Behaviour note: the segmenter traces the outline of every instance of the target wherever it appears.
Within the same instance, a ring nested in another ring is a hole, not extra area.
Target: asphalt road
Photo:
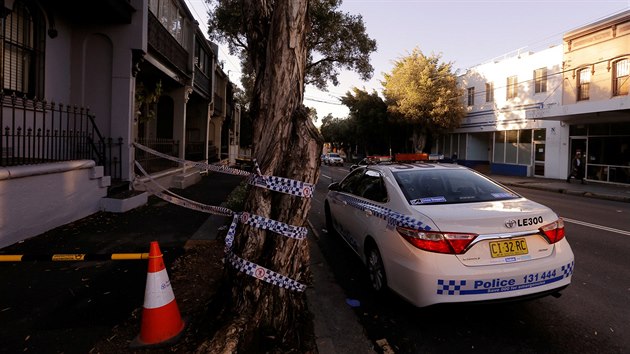
[[[514,188],[527,197],[549,206],[565,219],[567,236],[575,254],[576,264],[572,283],[559,298],[549,297],[525,302],[485,305],[444,305],[421,309],[412,306],[392,293],[380,298],[371,291],[365,271],[358,258],[339,237],[331,237],[326,233],[323,211],[324,191],[331,180],[337,181],[348,172],[347,168],[324,166],[313,200],[310,220],[320,234],[319,245],[325,258],[347,297],[359,304],[354,310],[372,342],[386,341],[396,353],[491,353],[630,353],[630,266],[630,224],[628,220],[630,204],[520,188]]]

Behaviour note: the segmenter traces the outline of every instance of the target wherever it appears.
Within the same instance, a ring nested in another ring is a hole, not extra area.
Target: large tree
[[[315,184],[319,176],[320,153],[323,141],[309,116],[309,112],[303,104],[304,92],[310,55],[315,49],[309,46],[312,20],[309,5],[324,3],[334,6],[339,1],[277,0],[259,1],[221,0],[216,3],[209,22],[211,37],[228,43],[233,50],[239,50],[253,80],[249,109],[253,124],[253,156],[259,164],[262,175],[284,177],[299,181]],[[216,308],[223,309],[214,322],[218,327],[213,336],[198,350],[213,353],[266,352],[278,349],[283,352],[304,352],[308,346],[302,334],[303,328],[311,323],[304,292],[291,290],[264,282],[239,271],[226,264],[225,294],[214,301],[223,301]],[[295,239],[240,223],[236,231],[232,251],[234,255],[304,284],[310,283],[308,244],[306,240]],[[250,188],[243,208],[248,212],[293,226],[306,227],[311,199],[274,192],[261,188]],[[367,69],[348,63],[355,70]]]
[[[437,55],[426,56],[416,47],[409,55],[394,62],[394,67],[391,73],[384,75],[383,91],[389,110],[393,115],[411,126],[414,132],[414,147],[418,150],[426,150],[425,144],[427,137],[447,131],[458,127],[465,114],[465,109],[462,102],[463,90],[457,85],[457,78],[452,69],[452,63],[440,62],[441,56]]]
[[[354,87],[351,91],[348,91],[340,101],[349,108],[349,119],[353,122],[354,132],[354,137],[353,142],[357,153],[362,153],[366,155],[383,154],[388,154],[390,147],[390,124],[387,111],[387,106],[383,100],[374,89],[371,93]]]
[[[376,42],[367,35],[362,16],[345,13],[339,10],[342,0],[309,0],[308,5],[308,14],[310,21],[310,27],[306,39],[307,58],[305,83],[312,85],[320,89],[325,90],[328,84],[338,85],[338,76],[342,70],[352,70],[359,74],[360,78],[367,81],[373,76],[373,68],[370,62],[370,56],[377,48]],[[256,72],[248,60],[249,44],[243,28],[245,18],[241,14],[240,7],[249,3],[235,0],[219,1],[219,6],[209,13],[209,35],[211,39],[228,45],[230,52],[241,56],[242,76],[242,83],[246,91],[251,90]]]

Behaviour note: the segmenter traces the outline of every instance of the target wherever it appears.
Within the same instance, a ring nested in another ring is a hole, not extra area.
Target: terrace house
[[[207,40],[183,0],[115,0],[93,1],[69,0],[4,0],[0,9],[2,21],[2,60],[0,64],[3,87],[0,97],[0,248],[102,210],[122,212],[146,202],[147,194],[142,192],[149,178],[157,180],[164,187],[186,188],[200,179],[200,171],[181,163],[185,159],[212,163],[228,156],[228,152],[238,148],[238,108],[234,107],[231,84],[218,63],[217,47]],[[167,160],[140,148],[147,147],[172,157]],[[137,161],[149,176],[135,166]]]

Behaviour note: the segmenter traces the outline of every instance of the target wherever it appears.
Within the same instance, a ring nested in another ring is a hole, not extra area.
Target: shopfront
[[[571,146],[567,159],[570,159],[575,150],[578,149],[585,152],[586,160],[586,179],[592,181],[621,184],[630,184],[630,122],[620,122],[620,123],[586,124],[571,125],[569,130]]]

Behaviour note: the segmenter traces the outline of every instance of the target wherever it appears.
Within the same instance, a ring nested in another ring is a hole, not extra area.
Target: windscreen
[[[412,205],[446,204],[491,201],[506,200],[520,198],[517,194],[509,190],[473,171],[464,169],[444,170],[411,170],[394,172],[394,176],[407,201]]]

